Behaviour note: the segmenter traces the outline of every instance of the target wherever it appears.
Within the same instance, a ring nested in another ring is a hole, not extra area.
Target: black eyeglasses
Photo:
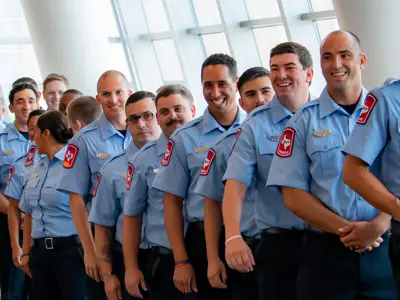
[[[129,116],[126,120],[127,123],[131,125],[135,125],[138,123],[139,119],[141,119],[145,122],[151,121],[154,117],[154,113],[150,112],[146,112],[140,115],[137,115],[133,114]]]

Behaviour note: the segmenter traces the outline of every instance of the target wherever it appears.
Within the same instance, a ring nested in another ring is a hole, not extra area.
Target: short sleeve
[[[19,207],[21,211],[28,214],[32,214],[32,209],[30,205],[28,203],[27,194],[24,192],[23,192],[19,203]]]
[[[132,177],[132,181],[127,191],[125,191],[125,199],[124,204],[123,213],[128,216],[139,216],[143,214],[146,208],[147,204],[148,187],[147,184],[145,170],[145,166],[141,163],[132,164],[133,168]]]
[[[5,196],[20,201],[23,190],[24,184],[24,173],[23,173],[16,171],[14,171],[14,172],[8,180],[6,189],[4,193]],[[14,165],[13,167],[9,167],[11,168],[15,168],[13,169],[16,170]],[[9,175],[10,177],[10,173],[9,171]]]

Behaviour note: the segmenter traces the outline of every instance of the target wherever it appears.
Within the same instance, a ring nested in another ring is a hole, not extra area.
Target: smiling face
[[[322,71],[327,83],[328,91],[333,94],[337,91],[342,91],[355,88],[361,84],[361,71],[365,66],[366,62],[366,58],[365,54],[361,52],[360,47],[354,37],[349,33],[341,31],[338,31],[331,34],[325,39],[321,45],[320,54],[321,52],[321,65]]]
[[[59,108],[60,100],[61,96],[63,93],[67,88],[64,82],[59,80],[54,80],[47,83],[44,90],[43,95],[44,98],[48,107],[48,110],[58,110]]]
[[[274,92],[272,86],[271,80],[269,76],[258,77],[250,80],[244,83],[242,87],[240,88],[239,92],[241,96],[239,102],[241,106],[248,114],[255,108],[271,101],[274,95]]]
[[[14,94],[13,104],[10,104],[9,108],[11,112],[15,114],[16,121],[20,124],[27,124],[27,122],[30,112],[37,109],[38,105],[36,96],[35,92],[30,89],[25,89]]]

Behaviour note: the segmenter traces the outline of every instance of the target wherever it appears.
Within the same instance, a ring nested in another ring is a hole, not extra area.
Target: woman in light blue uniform
[[[83,261],[83,251],[71,214],[68,192],[61,191],[56,189],[57,183],[68,143],[73,131],[67,125],[67,118],[58,111],[51,111],[40,116],[36,124],[35,133],[35,139],[38,152],[46,155],[33,168],[26,184],[25,191],[19,205],[20,209],[25,212],[23,253],[21,260],[22,267],[28,266],[32,276],[34,297],[41,300],[67,299],[82,300],[86,297],[85,280],[85,269]]]

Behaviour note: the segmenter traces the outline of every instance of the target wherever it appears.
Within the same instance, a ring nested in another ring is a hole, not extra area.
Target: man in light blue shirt
[[[132,175],[127,180],[124,208],[123,235],[123,246],[126,269],[126,287],[132,296],[140,297],[139,285],[145,289],[144,277],[150,294],[150,300],[177,300],[183,298],[183,294],[175,288],[173,280],[174,264],[175,266],[173,255],[166,231],[163,212],[163,193],[152,186],[155,177],[158,172],[169,138],[175,129],[191,121],[195,114],[194,99],[189,90],[180,85],[168,85],[161,88],[156,96],[157,118],[158,122],[163,132],[158,140],[147,144],[133,157],[129,157],[129,165],[128,170],[132,170]],[[145,270],[141,270],[137,263],[137,255],[139,247],[139,241],[137,237],[141,235],[142,222],[145,226],[144,237],[153,251]],[[145,222],[142,215],[146,215]]]
[[[104,110],[100,118],[84,128],[70,141],[63,164],[64,168],[59,177],[58,189],[70,192],[71,208],[74,219],[85,253],[84,259],[87,273],[95,282],[89,280],[88,295],[89,299],[101,300],[106,298],[103,285],[101,281],[101,271],[97,261],[93,235],[88,220],[88,210],[90,210],[92,196],[96,183],[98,171],[112,157],[126,149],[131,141],[131,136],[126,130],[125,102],[131,93],[125,76],[117,71],[107,71],[100,76],[97,86],[98,95],[95,97]]]
[[[124,261],[122,251],[122,213],[124,202],[125,184],[128,177],[127,171],[128,159],[133,157],[137,151],[147,143],[152,141],[158,138],[161,132],[156,119],[156,108],[154,102],[155,94],[144,91],[138,91],[131,95],[126,102],[127,127],[132,137],[132,141],[128,148],[121,153],[115,156],[101,168],[98,174],[97,183],[96,187],[93,193],[92,205],[89,216],[89,221],[95,225],[95,242],[99,261],[103,276],[105,291],[109,300],[118,300],[122,294],[122,299],[130,299],[132,298],[125,289],[125,272]],[[148,247],[146,242],[142,241],[141,245],[140,256],[138,260],[142,268],[145,264],[147,255],[146,250]]]
[[[367,91],[361,87],[361,70],[366,66],[366,56],[361,50],[360,42],[354,34],[344,31],[336,31],[329,34],[322,43],[320,47],[322,72],[327,82],[327,86],[318,99],[307,104],[290,120],[282,134],[272,163],[268,180],[268,186],[281,186],[285,205],[309,225],[303,244],[303,262],[299,269],[297,285],[297,298],[306,300],[333,299],[395,299],[395,288],[388,253],[388,236],[386,232],[389,226],[390,217],[371,206],[342,181],[342,168],[344,157],[341,148],[354,127],[363,108]]]
[[[258,280],[258,291],[259,299],[295,299],[297,272],[299,266],[304,224],[301,220],[284,207],[281,192],[276,188],[269,188],[265,187],[273,155],[278,144],[279,137],[288,121],[295,111],[308,102],[310,97],[309,86],[313,77],[312,57],[308,50],[300,44],[290,42],[280,44],[273,48],[270,55],[271,80],[276,95],[271,102],[254,110],[242,126],[229,160],[226,172],[223,178],[226,182],[224,196],[222,205],[226,236],[226,261],[231,268],[244,273],[253,271],[255,263],[252,252],[241,235],[240,224],[240,217],[242,213],[242,205],[246,192],[254,180],[255,190],[255,215],[257,227],[263,233],[255,256]]]
[[[183,293],[195,292],[189,296],[198,299],[226,299],[229,295],[228,290],[212,289],[207,278],[207,262],[204,232],[204,197],[193,191],[209,148],[219,135],[240,124],[244,117],[236,102],[236,90],[237,72],[236,61],[228,55],[222,54],[213,54],[202,63],[201,77],[203,88],[203,94],[208,106],[203,115],[195,120],[177,129],[169,140],[159,172],[154,180],[153,187],[164,192],[164,213],[167,231],[174,255],[176,266],[174,274],[175,286]],[[184,224],[182,210],[183,205],[189,223],[185,239],[184,236]]]
[[[208,264],[208,276],[211,286],[218,288],[227,288],[226,281],[228,276],[229,289],[232,291],[232,299],[257,299],[257,279],[254,272],[250,273],[242,273],[234,271],[229,271],[227,275],[223,261],[220,257],[220,253],[224,253],[224,241],[220,242],[221,237],[222,212],[222,202],[224,190],[224,184],[222,180],[235,139],[240,132],[241,128],[235,128],[220,136],[209,151],[195,189],[195,191],[205,197],[204,206],[205,215],[204,217]],[[274,95],[269,71],[262,67],[254,67],[245,71],[238,80],[238,90],[240,94],[240,98],[239,102],[243,109],[249,114],[254,109],[271,101]],[[260,234],[255,222],[254,197],[254,184],[249,189],[244,202],[243,214],[241,220],[241,232],[250,248],[255,250],[259,240]]]

